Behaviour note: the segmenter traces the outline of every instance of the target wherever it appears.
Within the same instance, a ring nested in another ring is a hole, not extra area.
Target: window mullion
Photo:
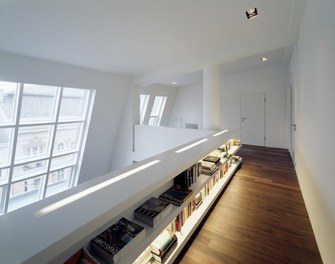
[[[72,173],[72,177],[70,183],[71,183],[71,187],[77,185],[79,178],[80,169],[82,164],[84,149],[84,144],[82,143],[86,142],[88,132],[88,128],[90,123],[90,113],[92,113],[94,103],[95,95],[95,91],[91,90],[87,90],[87,95],[88,93],[86,104],[87,108],[86,110],[84,119],[85,121],[82,125],[81,137],[78,140],[78,148],[77,161],[75,166],[73,166]]]
[[[47,188],[48,184],[50,171],[52,158],[53,154],[57,129],[60,111],[61,102],[63,93],[63,87],[59,87],[58,90],[58,97],[56,103],[56,111],[55,122],[51,139],[50,151],[48,159],[49,159],[48,165],[47,167],[46,176],[43,184],[42,194],[42,199],[46,197]]]
[[[13,175],[15,158],[17,142],[19,126],[20,117],[21,113],[21,109],[23,94],[23,83],[20,83],[18,89],[15,108],[16,108],[16,115],[14,129],[14,134],[12,138],[12,142],[11,143],[13,144],[11,150],[11,157],[8,182],[7,186],[5,202],[4,207],[4,213],[7,213],[8,208],[11,189],[11,186]]]

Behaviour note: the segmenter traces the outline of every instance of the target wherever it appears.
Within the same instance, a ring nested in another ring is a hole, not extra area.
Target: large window
[[[143,125],[141,124],[152,126],[160,126],[162,120],[163,114],[167,100],[167,96],[152,96],[144,94],[140,94],[140,124]]]
[[[77,184],[84,142],[88,127],[87,121],[92,105],[94,94],[92,90],[14,83],[0,82],[0,214],[14,210],[28,204],[73,187]]]
[[[161,122],[162,117],[166,102],[167,98],[166,96],[156,96],[154,101],[153,105],[149,119],[148,125],[153,126],[159,126]]]

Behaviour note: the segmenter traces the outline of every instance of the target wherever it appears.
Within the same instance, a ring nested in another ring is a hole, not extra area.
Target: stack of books
[[[166,261],[166,260],[170,255],[173,251],[176,246],[177,246],[178,242],[177,236],[175,234],[175,224],[173,221],[167,228],[163,230],[159,236],[152,242],[150,246],[153,257],[153,259],[151,263],[162,263]]]
[[[207,156],[202,160],[201,167],[201,173],[207,175],[213,175],[220,167],[222,165],[220,157],[212,156]]]
[[[232,163],[236,163],[241,160],[241,157],[236,155],[233,155],[232,158]]]
[[[237,146],[241,145],[241,141],[237,139],[234,139],[233,141],[233,145],[236,146]]]
[[[199,209],[198,208],[202,203],[203,201],[202,196],[202,192],[199,192],[196,196],[195,194],[194,201],[195,205],[195,209]]]
[[[173,186],[167,190],[159,196],[159,199],[169,202],[175,205],[179,206],[185,202],[192,194],[194,192],[190,189],[178,188],[175,186]]]
[[[158,223],[163,219],[170,213],[172,208],[172,204],[168,202],[162,200],[155,197],[151,197],[144,203],[134,211],[134,218],[152,227],[155,227],[157,223]]]
[[[107,263],[112,264],[118,263],[122,257],[126,254],[126,252],[140,243],[144,239],[145,235],[145,229],[141,226],[123,217],[106,230],[94,238],[90,242],[90,246],[93,254],[97,255],[100,259]]]
[[[218,148],[219,151],[226,153],[227,156],[228,150],[228,145],[226,144],[224,144],[219,147]]]

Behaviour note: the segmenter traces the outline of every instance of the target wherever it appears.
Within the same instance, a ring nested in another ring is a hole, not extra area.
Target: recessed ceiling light
[[[254,18],[258,16],[258,13],[257,8],[250,8],[250,9],[246,11],[246,15],[248,19],[250,19]]]
[[[176,81],[171,81],[172,86],[173,85],[177,85],[179,83]]]
[[[262,57],[261,60],[263,62],[267,61],[269,59],[266,57]]]

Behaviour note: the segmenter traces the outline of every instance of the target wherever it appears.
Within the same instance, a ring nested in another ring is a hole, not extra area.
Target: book
[[[233,141],[233,145],[236,146],[237,146],[241,145],[241,141],[237,139],[234,139]]]
[[[184,202],[192,195],[193,191],[190,189],[180,189],[175,186],[173,186],[167,190],[159,196],[159,200],[160,199],[164,201],[170,202],[175,205],[179,206]]]
[[[136,209],[134,211],[134,218],[152,227],[154,227],[160,220],[165,218],[170,212],[172,208],[172,204],[155,197],[151,197],[144,203]]]
[[[88,251],[84,246],[66,261],[65,260],[64,264],[97,264],[99,263]]]
[[[207,161],[202,161],[201,172],[202,174],[209,175],[213,175],[219,168],[222,164],[220,160],[216,163]]]
[[[215,163],[206,161],[202,161],[202,164],[201,171],[206,170],[210,170],[208,171],[215,170],[217,166],[216,165]]]
[[[161,254],[156,254],[153,252],[152,251],[153,259],[154,257],[156,263],[163,263],[171,254],[177,245],[178,244],[178,240],[176,235],[173,235],[170,241],[169,242],[165,247],[160,253]]]
[[[141,254],[133,263],[133,264],[137,264],[150,263],[150,262],[153,258],[153,254],[152,254],[150,246],[148,246]]]
[[[165,251],[167,247],[173,239],[175,235],[175,232],[172,232],[168,229],[164,229],[155,239],[150,245],[151,252],[159,256]]]
[[[196,194],[194,199],[195,203],[195,209],[196,209],[202,204],[203,200],[202,196],[202,192],[199,192],[197,195]]]
[[[138,242],[142,241],[145,236],[145,229],[141,226],[123,217],[110,227],[90,241],[91,251],[100,258],[107,263],[112,264],[119,262],[121,258],[125,255],[128,248],[138,241]]]
[[[236,155],[233,155],[232,158],[232,162],[235,163],[237,163],[240,159],[241,161],[241,157]]]
[[[208,155],[210,156],[205,156],[207,157],[203,158],[203,161],[212,162],[216,164],[217,163],[220,161],[220,157],[214,156]]]

